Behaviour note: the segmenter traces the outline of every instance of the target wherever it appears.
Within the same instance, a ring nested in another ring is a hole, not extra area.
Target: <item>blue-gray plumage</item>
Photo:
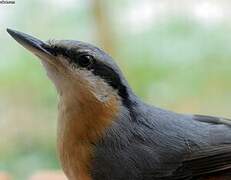
[[[47,71],[49,76],[54,83],[60,95],[59,134],[58,140],[60,157],[64,171],[70,180],[87,180],[91,179],[98,180],[182,180],[207,179],[216,177],[223,180],[231,178],[231,121],[227,119],[209,116],[181,114],[158,108],[147,104],[140,100],[132,91],[120,70],[110,56],[100,49],[89,44],[77,41],[70,41],[66,40],[58,41],[52,41],[45,43],[26,34],[7,29],[8,31],[18,42],[31,51],[41,59]]]
[[[119,122],[114,124],[114,126],[107,131],[107,136],[97,145],[96,152],[95,168],[93,169],[95,179],[111,179],[108,177],[113,177],[113,179],[130,179],[134,180],[143,179],[191,179],[203,175],[231,168],[231,127],[222,123],[213,123],[219,121],[219,118],[204,116],[184,115],[171,112],[154,107],[143,103],[136,99],[136,102],[130,107],[134,113],[131,117],[127,111],[127,114],[119,118]],[[205,123],[202,119],[206,119]]]

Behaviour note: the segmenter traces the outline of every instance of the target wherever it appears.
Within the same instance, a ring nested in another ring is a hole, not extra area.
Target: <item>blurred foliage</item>
[[[231,74],[231,37],[230,33],[231,27],[228,21],[211,25],[205,25],[185,16],[166,16],[142,31],[137,33],[132,33],[130,28],[125,25],[116,15],[123,14],[126,8],[133,1],[105,1],[101,1],[103,8],[99,12],[103,11],[99,18],[107,16],[107,23],[100,27],[102,20],[95,17],[98,13],[94,11],[94,3],[80,1],[64,7],[43,1],[36,0],[34,1],[26,0],[15,4],[10,11],[7,18],[2,27],[11,27],[34,35],[43,39],[55,38],[60,39],[76,39],[93,43],[102,47],[113,53],[114,59],[118,62],[134,91],[141,97],[152,104],[180,112],[209,114],[231,116],[230,108],[231,96],[231,84],[230,80]],[[40,169],[59,169],[55,145],[56,139],[57,96],[54,88],[46,76],[45,72],[37,59],[19,46],[5,33],[5,29],[0,29],[0,36],[0,137],[0,170],[5,170],[14,174],[17,180],[24,179],[29,175]],[[107,39],[102,39],[104,27],[107,32]],[[110,42],[110,48],[106,45]]]

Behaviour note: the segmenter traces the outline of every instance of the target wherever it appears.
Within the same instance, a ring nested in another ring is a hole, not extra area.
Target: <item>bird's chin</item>
[[[52,81],[56,88],[59,93],[60,90],[60,86],[62,77],[61,77],[60,73],[55,65],[54,65],[48,61],[44,60],[41,60],[41,62],[44,67],[46,71],[46,73],[50,80]]]

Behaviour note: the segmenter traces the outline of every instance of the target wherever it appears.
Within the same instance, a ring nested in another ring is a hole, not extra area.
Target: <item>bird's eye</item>
[[[90,55],[80,55],[78,58],[78,62],[79,66],[84,67],[88,67],[94,63],[94,58]]]

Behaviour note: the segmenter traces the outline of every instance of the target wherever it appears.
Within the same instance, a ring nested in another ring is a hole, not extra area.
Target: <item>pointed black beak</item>
[[[7,29],[7,32],[19,43],[24,47],[36,55],[42,58],[46,58],[52,56],[51,52],[48,51],[52,48],[49,45],[40,40],[36,38],[21,32],[9,29]]]

